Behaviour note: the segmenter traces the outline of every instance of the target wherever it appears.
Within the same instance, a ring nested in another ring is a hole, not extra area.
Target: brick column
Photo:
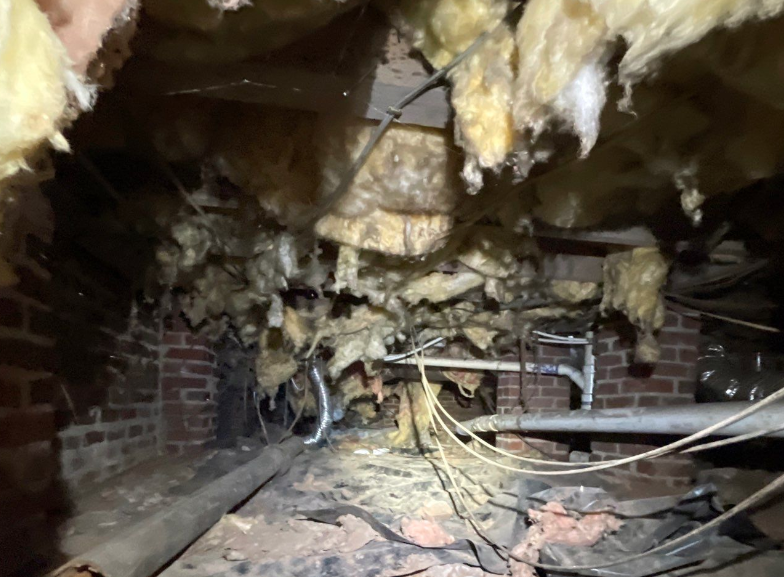
[[[561,411],[570,409],[571,382],[565,377],[542,375],[523,374],[521,387],[521,373],[498,373],[497,414],[521,414],[531,412]],[[496,446],[514,453],[522,453],[534,449],[547,456],[562,458],[566,458],[568,454],[568,445],[543,438],[523,437],[513,434],[497,434],[496,439]],[[539,364],[557,364],[568,361],[569,349],[564,347],[546,346],[538,346],[535,362]],[[534,362],[533,354],[528,353],[529,362]],[[504,360],[518,361],[519,357],[510,357]]]
[[[597,336],[596,381],[594,407],[600,409],[677,405],[695,403],[696,365],[699,352],[700,321],[668,311],[665,323],[657,338],[661,346],[661,360],[653,366],[634,365],[634,337],[627,325],[605,327]],[[689,483],[694,473],[693,460],[686,456],[669,456],[650,461],[644,461],[609,470],[608,474],[623,480],[652,480],[673,487],[680,487]],[[631,436],[592,435],[592,460],[614,459],[642,453],[664,443],[664,439],[656,436]]]
[[[163,406],[164,449],[171,454],[181,454],[196,451],[215,438],[217,421],[217,379],[216,357],[206,336],[193,335],[180,314],[172,314],[164,319],[162,325],[161,348],[162,367],[160,383]]]

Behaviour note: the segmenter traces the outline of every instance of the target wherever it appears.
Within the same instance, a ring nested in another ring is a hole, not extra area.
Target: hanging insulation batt
[[[784,5],[784,0],[681,0],[664,2],[659,0],[530,0],[517,29],[517,40],[519,59],[515,93],[514,114],[518,131],[530,130],[535,137],[554,119],[564,122],[581,138],[582,154],[587,154],[598,136],[599,117],[605,100],[605,63],[614,50],[616,41],[623,39],[627,47],[618,69],[619,82],[630,92],[631,85],[652,71],[655,63],[664,56],[696,42],[715,28],[736,26],[751,18],[769,18],[779,13]]]
[[[66,79],[67,69],[65,50],[53,31],[47,19],[33,0],[0,0],[0,181],[27,167],[25,160],[40,144],[47,141],[60,150],[66,150],[68,146],[60,131],[58,123],[65,111],[67,103]]]
[[[601,307],[603,312],[620,311],[639,329],[636,353],[636,361],[646,363],[655,363],[659,356],[659,348],[652,334],[663,326],[665,318],[665,308],[661,290],[667,278],[669,264],[656,247],[642,247],[629,251],[608,255],[604,263],[604,293]]]
[[[440,246],[452,224],[450,213],[455,207],[462,189],[456,176],[459,157],[450,147],[447,137],[439,130],[394,125],[382,137],[342,198],[338,199],[330,213],[317,223],[316,231],[320,236],[354,247],[396,255],[412,256],[426,253]],[[323,180],[321,191],[325,195],[333,192],[370,137],[375,124],[345,119],[341,121],[324,121],[320,127],[316,141]]]
[[[478,191],[482,184],[482,169],[499,167],[511,151],[514,138],[511,108],[515,43],[511,30],[504,26],[498,27],[511,5],[504,0],[404,0],[398,7],[391,3],[385,6],[398,26],[407,31],[415,48],[419,49],[435,68],[442,68],[467,48],[483,33],[489,30],[496,30],[479,49],[451,72],[449,76],[453,84],[452,103],[455,110],[455,139],[467,152],[463,174],[470,193]]]

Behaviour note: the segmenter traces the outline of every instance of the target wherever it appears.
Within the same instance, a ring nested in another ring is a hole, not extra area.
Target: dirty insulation
[[[148,152],[160,163],[187,164],[200,170],[199,184],[185,187],[174,179],[179,196],[139,189],[121,209],[127,222],[141,234],[158,238],[157,267],[147,283],[175,289],[183,312],[195,329],[216,335],[232,330],[247,347],[258,347],[258,393],[263,397],[273,395],[309,359],[326,355],[332,388],[352,387],[351,367],[361,362],[366,380],[379,374],[384,356],[407,347],[413,330],[421,341],[437,337],[462,340],[469,355],[494,358],[512,351],[534,331],[561,320],[585,328],[601,314],[622,313],[637,330],[637,361],[655,363],[664,310],[662,292],[671,262],[654,247],[612,252],[605,257],[603,281],[557,280],[541,275],[542,251],[532,233],[535,219],[560,227],[596,226],[623,215],[640,218],[675,196],[696,225],[706,198],[773,174],[783,159],[775,136],[784,122],[780,96],[757,79],[775,64],[774,60],[734,57],[742,44],[744,54],[757,54],[779,37],[781,0],[673,1],[530,0],[522,7],[503,0],[399,0],[374,4],[436,71],[465,55],[448,73],[455,130],[392,123],[337,200],[331,198],[373,134],[377,123],[344,115],[280,109],[188,95],[170,96],[151,101],[141,127]],[[12,249],[15,198],[51,175],[48,152],[70,150],[63,132],[97,97],[131,53],[131,39],[137,32],[141,54],[152,60],[193,64],[237,62],[281,49],[357,6],[357,1],[319,0],[179,3],[171,0],[86,2],[3,0],[0,33],[0,194],[1,252]],[[0,257],[0,285],[14,284],[13,266]],[[709,99],[712,82],[731,86],[727,99]],[[152,23],[137,31],[140,12]],[[670,98],[676,88],[692,98]]]
[[[597,253],[603,261],[599,278],[544,273],[550,255],[535,233],[542,224],[560,232],[637,224],[672,202],[694,228],[703,223],[705,203],[776,175],[784,166],[784,90],[767,79],[780,71],[784,0],[385,0],[201,0],[0,0],[0,287],[14,286],[15,208],[23,195],[53,177],[53,156],[71,154],[70,128],[110,99],[117,77],[128,59],[176,66],[231,66],[275,56],[354,10],[375,10],[415,52],[428,74],[444,70],[453,120],[443,128],[393,122],[366,155],[363,150],[377,136],[378,122],[357,115],[281,108],[213,97],[205,91],[140,97],[128,107],[144,111],[123,138],[128,149],[142,150],[167,180],[166,187],[142,186],[123,197],[117,212],[129,229],[154,241],[154,260],[141,287],[149,299],[169,299],[194,330],[216,338],[226,334],[256,356],[256,399],[272,404],[283,389],[295,415],[316,416],[318,399],[304,384],[305,367],[322,362],[335,412],[355,411],[364,423],[373,418],[385,397],[398,396],[397,427],[382,443],[397,448],[432,447],[430,403],[443,387],[402,379],[387,385],[384,358],[440,337],[456,347],[451,354],[471,359],[498,359],[518,354],[539,330],[582,333],[601,317],[623,318],[636,335],[635,361],[650,365],[661,358],[657,335],[663,324],[673,257],[668,247],[614,245]],[[626,545],[635,522],[607,512],[578,513],[564,508],[563,498],[526,503],[518,512],[531,525],[522,534],[518,517],[504,519],[511,558],[489,562],[443,496],[426,495],[415,518],[361,497],[382,485],[328,490],[329,464],[315,463],[323,468],[297,489],[276,484],[280,507],[252,500],[253,520],[228,515],[188,556],[163,572],[164,577],[189,577],[197,566],[219,576],[250,563],[248,551],[266,535],[296,543],[296,555],[309,561],[297,567],[288,548],[272,544],[255,575],[351,574],[363,551],[389,570],[377,575],[536,576],[532,562],[582,560],[572,549],[590,549],[614,536]],[[463,397],[473,397],[481,385],[476,372],[444,371]],[[374,464],[366,465],[381,476],[400,466],[396,491],[407,492],[412,463]],[[311,521],[293,521],[290,504],[303,493],[313,503]],[[492,479],[490,496],[476,493],[478,511],[504,492],[504,482]],[[344,506],[372,508],[376,526]],[[393,548],[387,530],[401,538]]]

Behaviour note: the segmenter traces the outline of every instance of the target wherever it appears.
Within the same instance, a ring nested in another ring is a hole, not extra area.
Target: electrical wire
[[[388,362],[392,362],[400,360],[407,358],[444,341],[444,337],[438,337],[429,341],[417,348],[403,353],[387,355],[388,356],[383,357],[383,361]]]
[[[713,432],[744,418],[740,413],[690,436],[665,446],[640,454],[620,459],[608,460],[593,464],[589,463],[566,463],[552,460],[538,459],[516,455],[494,446],[478,436],[452,417],[429,388],[425,395],[433,395],[432,402],[454,425],[480,444],[492,452],[511,459],[535,464],[570,468],[570,471],[543,471],[509,466],[487,458],[460,442],[445,424],[436,410],[436,417],[450,436],[468,452],[487,463],[502,469],[517,472],[555,476],[584,473],[607,469],[650,458],[655,458],[675,451],[680,448],[709,435]],[[702,445],[688,449],[682,452],[696,452],[717,446],[732,444],[728,438],[725,442],[719,441]],[[408,355],[416,355],[434,341],[430,341],[424,345],[409,351]],[[763,408],[755,404],[741,412],[749,415]],[[424,362],[417,357],[417,365]],[[735,442],[746,440],[745,435],[741,438]]]
[[[698,445],[682,450],[681,453],[693,453],[730,445],[750,440],[761,437],[784,430],[784,426],[779,426],[748,433],[724,439]]]
[[[736,515],[751,508],[769,497],[784,487],[784,473],[773,481],[738,504],[700,527],[673,540],[643,552],[598,564],[565,566],[531,563],[522,559],[513,558],[537,568],[545,570],[566,572],[599,569],[627,563],[666,551],[680,545],[689,543],[697,536],[719,526],[727,520]]]
[[[567,566],[561,565],[542,564],[518,557],[505,547],[495,542],[487,536],[486,531],[469,507],[457,483],[440,442],[435,435],[436,441],[445,469],[458,497],[478,535],[499,551],[503,551],[508,557],[538,569],[553,571],[565,572],[600,569],[628,563],[653,555],[667,551],[677,546],[690,542],[697,536],[717,527],[730,518],[754,506],[784,487],[784,474],[779,477],[732,508],[707,523],[688,533],[673,540],[643,552],[598,564],[576,565]],[[433,395],[426,377],[421,354],[417,359],[421,377],[421,382],[427,398],[429,415],[431,423],[435,429],[435,422],[434,415],[438,419],[445,431],[452,434],[445,426],[434,410],[435,405],[429,395]]]
[[[549,342],[556,341],[561,342],[565,344],[588,344],[588,339],[581,337],[575,337],[560,335],[553,334],[534,330],[534,334],[545,339],[549,339]]]
[[[451,416],[427,387],[426,396],[433,395],[433,404],[456,426],[473,439],[493,452],[512,459],[520,461],[559,467],[571,467],[570,471],[545,471],[508,466],[488,458],[460,442],[454,434],[444,423],[437,410],[435,415],[446,432],[451,437],[468,452],[483,461],[496,467],[513,472],[525,472],[532,474],[555,476],[571,475],[607,469],[628,464],[642,460],[656,458],[673,452],[692,443],[708,436],[714,432],[745,418],[784,396],[784,388],[778,391],[769,397],[726,419],[684,438],[664,446],[633,456],[596,463],[564,463],[556,461],[529,458],[513,454],[493,446],[479,437]],[[420,347],[410,351],[415,355],[424,347]],[[417,356],[417,365],[424,364],[423,359]]]

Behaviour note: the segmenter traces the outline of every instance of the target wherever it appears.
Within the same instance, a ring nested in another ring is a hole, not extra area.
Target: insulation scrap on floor
[[[439,523],[432,519],[416,519],[405,517],[401,520],[401,533],[408,539],[422,546],[433,547],[448,545],[454,543],[455,538],[444,530]]]
[[[537,510],[529,509],[527,514],[533,523],[528,529],[523,540],[512,549],[512,554],[515,558],[509,559],[512,577],[536,577],[537,571],[525,561],[535,563],[539,561],[540,551],[547,543],[559,544],[582,547],[591,547],[606,534],[617,531],[622,525],[621,520],[609,513],[590,513],[580,517],[570,515],[559,502],[548,502]]]
[[[661,292],[669,270],[669,264],[656,247],[642,247],[629,251],[607,255],[604,265],[604,294],[601,307],[604,312],[621,311],[639,330],[638,345],[636,351],[636,361],[644,363],[655,363],[659,356],[659,348],[652,334],[663,326],[665,314],[664,300]]]

